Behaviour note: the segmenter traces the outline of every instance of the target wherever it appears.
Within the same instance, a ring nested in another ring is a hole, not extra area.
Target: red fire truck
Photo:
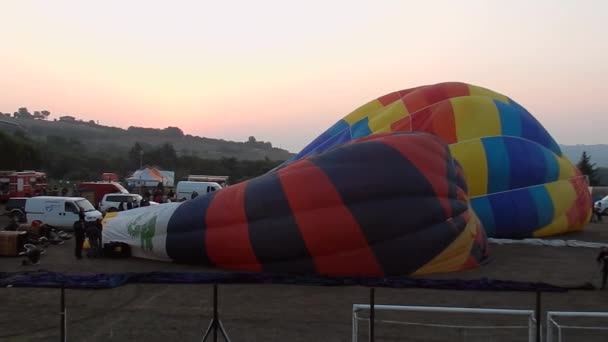
[[[47,183],[46,174],[42,172],[32,171],[22,171],[18,172],[14,171],[0,171],[0,201],[5,201],[12,197],[28,197],[38,195],[47,189]]]

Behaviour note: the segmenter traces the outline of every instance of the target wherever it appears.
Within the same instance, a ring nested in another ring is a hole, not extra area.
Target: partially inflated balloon
[[[227,269],[303,274],[342,275],[402,275],[454,271],[477,266],[486,256],[486,239],[481,225],[469,206],[462,171],[454,161],[446,144],[436,137],[425,133],[395,133],[373,135],[296,162],[277,171],[177,205],[163,205],[111,215],[105,220],[104,240],[131,241],[136,255],[219,267]],[[144,234],[149,242],[140,237]]]
[[[583,229],[591,214],[591,200],[585,179],[576,168],[562,153],[557,143],[537,120],[521,106],[509,98],[487,89],[462,83],[444,83],[395,92],[379,98],[360,107],[324,132],[294,157],[279,168],[301,158],[323,152],[357,138],[384,132],[415,131],[433,134],[449,144],[454,157],[463,167],[473,208],[480,218],[490,237],[517,238],[554,235]]]

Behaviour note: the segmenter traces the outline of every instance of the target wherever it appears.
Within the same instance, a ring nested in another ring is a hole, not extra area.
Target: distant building
[[[75,122],[76,120],[76,118],[72,116],[61,116],[59,119],[59,121],[70,122]]]
[[[174,171],[169,171],[161,170],[157,167],[146,166],[141,169],[134,172],[131,176],[126,178],[127,183],[131,187],[156,187],[160,181],[164,187],[174,187]]]

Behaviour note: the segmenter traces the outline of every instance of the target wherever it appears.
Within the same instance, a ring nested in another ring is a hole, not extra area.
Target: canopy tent
[[[174,171],[167,171],[158,169],[158,168],[147,166],[143,168],[134,172],[131,176],[126,179],[130,186],[139,187],[153,187],[157,186],[159,182],[162,182],[163,186],[170,187],[174,186]]]

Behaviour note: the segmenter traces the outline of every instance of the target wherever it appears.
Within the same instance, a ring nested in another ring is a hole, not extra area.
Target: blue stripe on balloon
[[[540,146],[533,142],[513,137],[505,137],[504,141],[510,160],[510,189],[515,189],[545,183],[546,167],[545,158]]]
[[[308,153],[307,156],[320,153],[328,150],[343,144],[351,141],[352,139],[350,130],[343,130],[343,131],[322,143]]]
[[[559,176],[559,166],[556,155],[549,150],[545,148],[543,151],[546,168],[545,182],[552,182],[558,180]]]
[[[342,119],[337,122],[326,131],[329,134],[333,136],[334,135],[344,130],[349,128],[349,125],[346,121]]]
[[[515,102],[514,105],[521,109],[521,120],[522,132],[521,137],[529,140],[534,141],[543,146],[551,150],[556,154],[561,155],[561,150],[554,139],[550,135],[545,129],[531,114],[522,107]]]
[[[296,160],[308,155],[313,151],[314,151],[321,145],[325,143],[330,140],[337,135],[349,130],[350,126],[348,124],[345,120],[340,120],[333,125],[310,143],[299,152],[293,159]]]
[[[493,137],[491,138],[482,138],[481,140],[486,154],[488,173],[488,193],[492,193],[509,190],[510,178],[509,174],[510,166],[510,160],[502,137]]]
[[[504,102],[497,100],[493,100],[499,112],[501,127],[502,135],[515,136],[520,137],[522,133],[521,123],[520,119],[521,113],[518,107],[509,104],[505,104]]]
[[[535,186],[528,189],[534,201],[538,216],[538,220],[537,227],[542,227],[547,225],[553,221],[554,213],[554,209],[552,200],[544,184],[539,186]]]
[[[523,238],[530,237],[533,231],[538,228],[538,218],[534,199],[527,188],[494,194],[488,197],[491,206],[495,221],[495,237],[500,238]]]
[[[351,134],[353,139],[355,139],[367,136],[371,134],[372,133],[369,127],[368,123],[369,121],[367,117],[364,118],[358,121],[351,126]]]
[[[494,218],[493,211],[487,196],[483,196],[470,199],[471,206],[478,217],[482,223],[487,235],[490,237],[495,237],[496,233],[496,226]]]

